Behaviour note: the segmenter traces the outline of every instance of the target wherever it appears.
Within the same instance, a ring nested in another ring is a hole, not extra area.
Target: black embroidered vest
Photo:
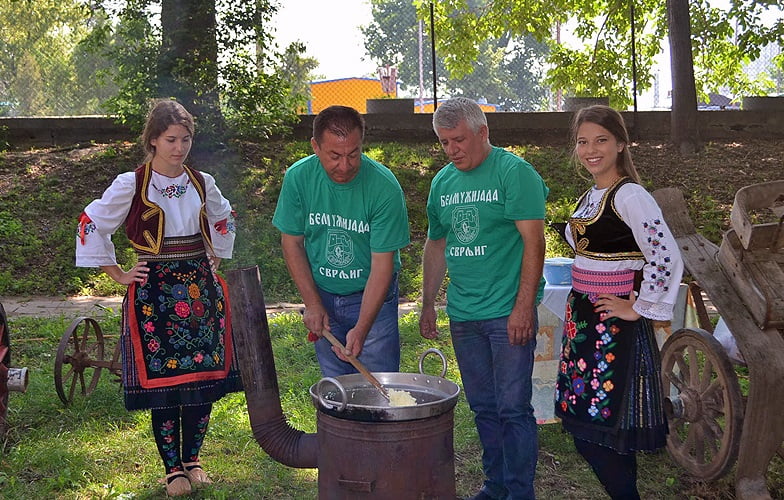
[[[589,218],[571,217],[568,221],[575,247],[575,253],[591,259],[610,261],[643,259],[644,257],[634,238],[631,228],[625,223],[615,207],[614,201],[616,193],[621,186],[632,181],[629,177],[623,177],[610,186],[604,194],[601,199],[599,208],[595,216]],[[577,202],[578,208],[587,195],[587,191]]]

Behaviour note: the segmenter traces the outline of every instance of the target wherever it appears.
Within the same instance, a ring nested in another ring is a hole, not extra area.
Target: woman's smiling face
[[[578,128],[576,140],[576,153],[580,162],[593,177],[598,188],[608,187],[616,179],[620,176],[618,168],[618,157],[625,147],[625,143],[619,142],[615,136],[605,128],[593,122],[584,122]]]

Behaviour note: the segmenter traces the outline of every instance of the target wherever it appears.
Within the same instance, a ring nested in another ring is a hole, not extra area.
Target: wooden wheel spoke
[[[98,344],[99,343],[94,343],[86,346],[86,348],[82,350],[89,356],[87,357],[93,358],[93,355],[97,353],[98,354],[102,354],[102,345]]]
[[[724,383],[718,378],[711,381],[710,384],[703,388],[701,392],[701,396],[705,401],[705,399],[714,400],[719,400],[723,399],[722,395],[724,388]]]
[[[726,414],[728,410],[725,405],[724,390],[723,385],[720,381],[716,380],[702,393],[701,398],[703,402],[703,408],[713,416]]]
[[[686,384],[688,379],[690,378],[690,370],[689,365],[687,361],[683,356],[683,352],[674,352],[673,355],[675,363],[674,366],[677,366],[679,371],[679,376],[676,377],[681,381],[682,384]],[[680,386],[679,389],[683,389]]]
[[[79,350],[84,351],[87,345],[90,340],[91,327],[89,322],[84,322],[84,327],[83,331],[81,335],[81,340],[79,343]]]
[[[671,427],[671,432],[673,429],[677,433],[681,431],[685,428],[686,423],[685,419],[681,418],[675,418],[670,421]]]
[[[701,441],[703,445],[707,445],[707,449],[715,449],[715,444],[716,434],[711,424],[711,421],[707,419],[703,419],[697,424],[700,428]],[[705,451],[705,446],[702,450]]]
[[[67,372],[63,374],[62,379],[68,381],[66,380],[70,380],[73,377],[75,377],[75,373],[73,368],[71,365],[71,367]]]
[[[694,447],[695,455],[700,463],[705,463],[705,438],[706,438],[702,422],[696,422],[691,426],[694,430]]]
[[[68,389],[67,394],[68,392],[68,401],[72,401],[74,396],[76,385],[79,377],[79,373],[75,373],[72,377],[67,380],[69,380]]]
[[[685,386],[685,382],[683,379],[683,373],[678,364],[677,360],[669,367],[663,367],[663,374],[666,379],[666,381],[676,387],[679,391],[683,390]],[[666,382],[665,384],[665,391],[666,389]]]
[[[704,392],[711,383],[714,373],[712,360],[709,356],[705,355],[704,358],[705,359],[704,364],[702,371],[701,383],[699,387],[700,392]]]
[[[692,387],[698,387],[700,379],[700,373],[698,364],[698,360],[696,348],[692,345],[688,345],[687,348],[689,371],[689,385]]]
[[[711,437],[712,435],[713,450],[716,455],[720,451],[718,447],[724,438],[724,430],[716,419],[710,419],[705,421],[706,427]]]
[[[695,442],[697,438],[697,431],[696,426],[690,424],[686,429],[687,431],[685,439],[683,441],[685,450],[692,451],[695,447]]]

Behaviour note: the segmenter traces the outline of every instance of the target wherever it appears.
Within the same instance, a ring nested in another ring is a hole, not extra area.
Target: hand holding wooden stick
[[[357,358],[352,355],[345,355],[345,347],[330,331],[323,329],[321,333],[332,345],[339,349],[354,367],[375,387],[379,390],[387,401],[389,401],[390,397],[387,391],[375,377]]]

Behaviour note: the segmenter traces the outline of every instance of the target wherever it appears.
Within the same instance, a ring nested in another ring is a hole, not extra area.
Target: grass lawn
[[[60,339],[73,318],[10,318],[13,366],[30,368],[30,385],[26,394],[11,393],[7,432],[0,443],[0,497],[12,499],[164,498],[163,469],[152,439],[148,412],[126,412],[116,377],[104,371],[94,393],[65,407],[55,394],[54,363]],[[143,155],[130,142],[68,148],[0,153],[0,296],[23,295],[118,294],[122,289],[94,270],[73,268],[73,250],[76,219],[85,205],[102,192],[116,174],[132,169]],[[222,268],[260,266],[265,296],[271,301],[299,301],[279,250],[279,234],[270,223],[285,168],[310,150],[306,142],[234,145],[228,152],[191,158],[191,165],[215,174],[219,185],[241,215],[235,256]],[[681,156],[668,144],[645,142],[631,146],[633,155],[648,190],[675,185],[684,191],[691,216],[700,233],[717,243],[728,224],[733,195],[743,185],[783,178],[784,142],[749,141],[742,143],[710,143],[697,155]],[[201,459],[215,483],[195,493],[192,498],[227,499],[308,499],[317,498],[317,470],[297,470],[276,463],[262,451],[250,432],[244,393],[229,395],[216,404]],[[446,161],[437,144],[366,144],[365,152],[391,168],[403,185],[409,212],[412,244],[402,252],[401,294],[409,300],[419,299],[421,250],[426,232],[425,203],[431,177]],[[298,314],[281,314],[269,320],[284,413],[293,428],[315,433],[316,414],[307,389],[320,379],[315,353],[307,340]],[[539,499],[604,499],[603,490],[558,424],[539,426],[539,459],[535,486]],[[734,499],[734,473],[708,484],[690,477],[664,452],[639,456],[639,490],[645,499]],[[509,148],[533,163],[551,189],[547,207],[549,221],[564,221],[578,195],[590,185],[568,163],[569,152],[563,147],[519,144]],[[462,395],[455,410],[454,446],[457,492],[460,497],[473,494],[482,483],[479,445],[471,414]],[[439,347],[449,360],[447,379],[461,382],[448,334],[432,342],[419,337],[416,314],[401,317],[402,371],[416,372],[418,355],[429,347]],[[774,498],[784,498],[784,462],[775,456],[768,469],[768,486]],[[120,318],[109,310],[99,318],[104,333],[116,341]],[[136,258],[121,234],[115,240],[120,261],[125,265]],[[548,230],[548,256],[567,255],[568,250]],[[441,329],[446,332],[446,317],[441,317]]]
[[[163,470],[152,439],[148,412],[128,412],[123,408],[121,388],[115,377],[104,369],[95,392],[86,398],[77,395],[70,406],[65,407],[56,395],[53,374],[58,342],[73,318],[9,318],[13,352],[13,366],[27,366],[30,371],[30,384],[27,393],[11,393],[8,417],[9,428],[0,448],[0,495],[7,499],[165,498],[164,486],[158,483]],[[318,497],[317,470],[289,468],[270,459],[254,439],[249,426],[244,393],[228,395],[215,405],[201,460],[216,483],[197,491],[192,498],[217,499],[312,499]],[[320,376],[312,347],[306,340],[298,313],[285,313],[270,318],[270,329],[284,414],[292,427],[309,433],[316,432],[316,412],[307,390]],[[557,424],[539,425],[539,459],[535,486],[540,499],[588,499],[604,497],[602,488],[575,451],[570,438]],[[686,476],[665,452],[639,456],[639,487],[643,498],[734,498],[732,476],[707,485]],[[471,415],[462,394],[456,407],[454,436],[457,496],[469,496],[481,486],[480,448]],[[403,372],[417,372],[418,355],[429,347],[438,347],[448,357],[447,379],[460,382],[448,334],[432,342],[419,337],[415,312],[401,318]],[[120,326],[118,316],[110,311],[98,319],[112,349]],[[777,457],[771,465],[769,482],[775,494],[784,495],[784,463]],[[446,317],[440,317],[440,326],[446,332]]]

